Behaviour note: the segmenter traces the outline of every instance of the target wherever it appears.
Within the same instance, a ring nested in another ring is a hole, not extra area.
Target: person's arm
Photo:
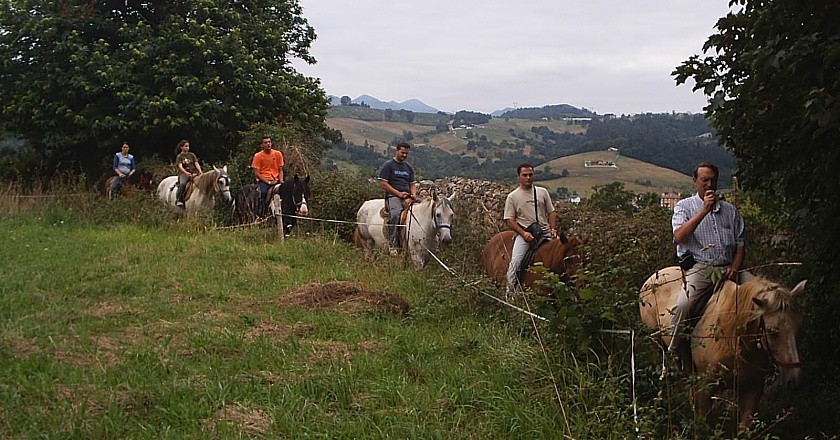
[[[515,218],[510,218],[505,220],[508,227],[519,235],[523,237],[526,242],[531,242],[535,237],[529,232],[525,230],[517,223]]]
[[[416,200],[417,198],[417,193],[416,182],[411,182],[409,186],[410,196],[412,198]]]
[[[190,174],[184,167],[182,162],[177,163],[177,167],[181,173],[188,174]]]
[[[553,211],[548,214],[548,219],[550,230],[550,234],[552,238],[557,238],[558,236],[557,225],[557,215],[556,211]]]
[[[401,199],[404,199],[411,196],[409,192],[400,191],[391,186],[390,183],[385,180],[379,180],[379,184],[380,188],[384,190],[385,192]]]
[[[737,247],[730,266],[726,270],[726,275],[727,279],[735,281],[737,280],[737,276],[744,261],[745,257],[745,247],[741,245]]]
[[[133,156],[130,158],[130,162],[129,166],[130,170],[127,176],[130,176],[134,174],[136,170],[136,164],[135,159]]]
[[[195,167],[197,171],[197,174],[195,175],[199,175],[203,172],[199,162],[196,157],[195,163]]]
[[[674,230],[674,239],[676,243],[681,244],[686,243],[692,236],[702,220],[712,211],[716,202],[716,197],[713,191],[707,191],[703,199],[704,203],[703,208],[696,214],[680,226]]]
[[[115,173],[118,177],[124,177],[119,169],[119,160],[117,156],[115,154],[113,162],[113,169]]]

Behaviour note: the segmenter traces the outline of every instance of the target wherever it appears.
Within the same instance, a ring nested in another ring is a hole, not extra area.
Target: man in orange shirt
[[[272,139],[268,136],[263,136],[261,144],[261,150],[254,155],[251,165],[253,169],[258,183],[259,201],[257,209],[257,216],[263,217],[265,209],[265,198],[270,187],[283,182],[283,176],[284,156],[280,151],[272,149]]]

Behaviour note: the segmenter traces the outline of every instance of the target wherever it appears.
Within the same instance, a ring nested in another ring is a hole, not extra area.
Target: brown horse
[[[566,279],[574,273],[574,269],[582,263],[582,259],[579,247],[586,243],[587,239],[575,237],[568,239],[562,232],[558,239],[551,240],[538,248],[533,257],[533,263],[540,263],[550,271]],[[487,276],[499,285],[506,285],[506,274],[509,264],[516,232],[511,230],[505,230],[492,237],[484,248],[481,260]],[[524,273],[521,281],[522,285],[533,289],[536,285],[537,281],[543,279],[543,274],[528,270]]]
[[[803,291],[806,281],[801,281],[791,290],[766,279],[758,277],[739,285],[727,280],[711,297],[706,309],[690,333],[690,360],[695,370],[711,381],[721,379],[724,385],[735,391],[738,403],[738,414],[742,426],[749,426],[763,392],[765,380],[776,368],[781,369],[781,380],[790,387],[798,386],[802,365],[797,349],[796,337],[802,322],[802,316],[795,304],[795,297]],[[640,313],[643,323],[649,328],[658,330],[660,343],[666,346],[670,341],[670,312],[683,288],[683,275],[680,267],[668,267],[649,277],[640,291]],[[711,399],[702,384],[696,391],[695,411],[707,417],[711,409]]]

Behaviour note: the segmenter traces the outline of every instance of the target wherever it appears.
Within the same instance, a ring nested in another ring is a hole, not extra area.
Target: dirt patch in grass
[[[0,347],[5,347],[15,356],[25,358],[40,353],[41,349],[34,340],[31,340],[20,337],[13,337],[0,344]]]
[[[251,339],[258,337],[265,337],[274,340],[284,340],[293,335],[300,336],[304,334],[313,328],[313,326],[301,323],[291,324],[260,323],[248,329],[247,333],[245,334],[246,338]]]
[[[327,340],[317,340],[311,342],[315,350],[308,358],[308,361],[315,363],[329,361],[337,359],[344,361],[349,361],[355,352],[371,352],[380,349],[381,345],[374,341],[364,341],[354,346],[347,344],[343,342]]]
[[[88,310],[87,314],[94,317],[101,318],[107,317],[115,315],[132,314],[136,312],[120,304],[107,301],[104,301],[96,304]]]
[[[399,295],[387,292],[380,292],[364,290],[354,283],[336,281],[324,284],[318,283],[309,283],[286,295],[281,299],[281,303],[300,306],[311,309],[337,309],[347,311],[352,313],[361,310],[382,310],[401,315],[407,315],[410,309],[409,303]]]
[[[213,417],[203,420],[202,425],[205,431],[214,431],[216,425],[220,422],[226,423],[237,426],[241,432],[253,435],[265,435],[272,423],[272,419],[267,413],[260,409],[250,408],[245,407],[238,403],[236,404],[227,405],[216,412]]]

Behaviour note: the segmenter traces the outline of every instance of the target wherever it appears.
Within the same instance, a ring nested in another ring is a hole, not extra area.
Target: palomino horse
[[[806,281],[801,281],[791,290],[769,280],[759,277],[738,285],[728,280],[711,297],[705,310],[690,334],[690,354],[694,369],[712,381],[719,379],[736,392],[741,426],[749,425],[763,392],[765,380],[777,367],[781,372],[781,380],[789,387],[797,386],[800,378],[802,363],[799,357],[796,339],[803,318],[795,303],[795,297],[803,292]],[[683,288],[683,275],[680,267],[669,267],[659,271],[647,279],[640,292],[640,313],[643,323],[649,328],[658,330],[660,342],[665,346],[670,343],[670,312]],[[695,410],[702,415],[708,415],[711,409],[711,398],[700,386],[697,393]]]
[[[452,205],[455,198],[455,192],[449,198],[435,194],[423,201],[412,205],[406,209],[405,221],[402,225],[402,248],[407,248],[415,265],[419,269],[424,267],[428,260],[430,252],[436,252],[439,241],[448,246],[452,240],[452,222],[455,216]],[[381,213],[385,205],[384,199],[380,198],[366,201],[357,212],[357,226],[354,236],[355,243],[364,249],[367,257],[374,248],[387,250],[389,246],[387,227],[387,218],[383,218]]]
[[[297,175],[287,178],[284,182],[270,187],[266,197],[268,201],[265,208],[264,216],[281,213],[284,227],[284,233],[289,234],[291,230],[297,223],[297,218],[292,216],[306,217],[309,213],[308,205],[310,198],[310,175],[302,178]],[[243,186],[234,199],[234,210],[236,221],[241,224],[255,222],[259,195],[256,183]],[[279,198],[279,206],[277,201]]]
[[[141,171],[139,169],[129,177],[121,186],[118,192],[123,192],[126,188],[126,187],[140,190],[146,193],[152,193],[155,188],[154,175],[148,171]],[[111,199],[118,194],[111,194],[111,187],[113,182],[118,176],[111,176],[106,180],[104,188],[106,197]]]
[[[573,237],[569,240],[562,232],[557,239],[551,240],[539,247],[534,254],[532,263],[541,263],[545,268],[561,277],[565,282],[575,273],[575,268],[582,264],[582,258],[579,247],[587,242],[587,238]],[[507,284],[506,275],[510,262],[516,231],[507,230],[498,233],[490,239],[483,251],[481,261],[487,275],[491,279],[497,284],[503,286]],[[533,289],[542,278],[544,274],[528,270],[523,273],[521,281],[522,285]]]
[[[230,203],[232,199],[230,189],[230,179],[227,173],[227,166],[220,168],[214,167],[213,170],[203,173],[196,177],[192,183],[192,191],[185,194],[185,212],[192,212],[211,208],[215,202],[213,194],[218,193],[222,198],[225,203]],[[168,176],[160,182],[158,186],[158,196],[165,204],[176,207],[177,186],[178,176]]]

